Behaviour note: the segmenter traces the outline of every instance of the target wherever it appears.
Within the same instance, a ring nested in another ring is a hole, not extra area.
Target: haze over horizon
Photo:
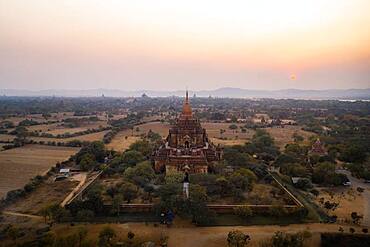
[[[34,0],[0,0],[0,89],[24,89],[31,90],[64,89],[74,90],[104,88],[131,91],[144,89],[161,91],[184,90],[186,86],[192,90],[203,90],[230,87],[249,89],[272,90],[293,88],[298,89],[342,89],[370,87],[370,17],[370,1],[362,0],[284,1],[188,1],[184,2],[170,1],[123,1],[115,0],[97,1],[70,0],[60,1]]]

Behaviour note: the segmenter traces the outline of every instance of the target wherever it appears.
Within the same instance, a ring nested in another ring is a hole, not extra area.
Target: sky
[[[94,89],[99,88],[129,90],[175,90],[187,88],[193,90],[214,89],[222,87],[238,87],[248,89],[341,89],[370,87],[370,0],[231,0],[226,1],[208,0],[189,0],[185,1],[165,0],[132,1],[116,0],[0,0],[0,88],[37,90],[48,89]]]

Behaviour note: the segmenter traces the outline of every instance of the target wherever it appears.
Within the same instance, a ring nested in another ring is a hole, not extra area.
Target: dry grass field
[[[163,137],[165,137],[169,134],[168,133],[170,126],[168,123],[154,122],[151,122],[143,124],[136,126],[135,125],[134,134],[135,136],[142,135],[140,134],[145,134],[150,130],[159,134]],[[136,131],[137,126],[139,129],[139,131]],[[127,130],[130,132],[132,131]]]
[[[307,141],[309,137],[315,135],[315,133],[309,132],[302,130],[301,131],[301,126],[286,126],[283,128],[278,127],[280,128],[275,127],[267,128],[263,129],[265,130],[275,139],[275,143],[280,149],[284,148],[286,144],[294,142],[293,138],[293,134],[297,132],[300,135]]]
[[[254,131],[249,129],[244,133],[242,133],[240,127],[244,126],[244,124],[234,124],[238,126],[238,129],[233,130],[228,127],[232,124],[230,123],[216,123],[204,122],[206,123],[202,123],[202,127],[206,129],[209,137],[212,138],[224,138],[232,140],[238,139],[242,139],[246,140],[251,138],[253,136],[254,132]],[[221,129],[225,130],[225,132],[221,134],[220,131]]]
[[[6,195],[7,191],[23,187],[31,178],[39,174],[45,173],[49,168],[53,166],[58,162],[68,159],[71,155],[76,153],[79,149],[78,148],[46,146],[40,145],[28,145],[21,147],[0,152],[0,198]]]
[[[351,188],[336,187],[338,188],[319,189],[320,193],[315,201],[318,205],[324,208],[322,204],[320,204],[320,198],[324,198],[324,202],[329,201],[332,203],[339,203],[339,205],[334,211],[332,210],[327,211],[329,215],[336,215],[340,219],[345,219],[351,222],[351,213],[356,212],[361,215],[364,215],[364,198],[362,194],[358,192]]]
[[[5,209],[9,211],[27,214],[38,214],[40,210],[46,206],[50,205],[54,203],[61,203],[66,196],[68,195],[78,183],[78,181],[64,180],[55,182],[49,179],[46,183],[42,184],[24,198],[12,204]]]
[[[119,132],[112,140],[109,144],[106,144],[107,149],[112,149],[119,152],[122,152],[129,148],[130,145],[140,139],[139,137],[135,136],[127,135],[127,131],[121,131],[123,132]]]
[[[230,123],[214,123],[207,122],[203,123],[201,127],[206,128],[209,138],[216,138],[239,139],[249,139],[254,135],[254,131],[248,129],[246,133],[242,133],[240,129],[234,130],[229,129]],[[134,131],[134,135],[139,135],[144,134],[151,130],[159,134],[163,137],[166,137],[171,126],[167,123],[155,122],[151,122],[136,126]],[[221,136],[220,129],[224,129],[225,131]],[[243,126],[243,124],[238,124],[237,123],[238,127]],[[136,131],[136,127],[138,127],[140,131]],[[131,131],[128,130],[127,132],[129,135]]]

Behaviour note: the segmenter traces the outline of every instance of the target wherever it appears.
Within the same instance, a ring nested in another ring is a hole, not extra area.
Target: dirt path
[[[80,181],[78,185],[73,189],[62,202],[61,205],[60,203],[61,207],[63,207],[65,206],[67,202],[69,202],[74,195],[79,191],[81,187],[85,184],[87,176],[87,173],[80,173],[70,178],[73,180],[75,180]]]
[[[334,224],[321,224],[317,223],[309,224],[297,224],[285,226],[272,225],[264,226],[246,226],[224,227],[194,227],[176,228],[176,226],[171,228],[161,227],[155,228],[141,224],[130,223],[128,224],[121,224],[120,227],[142,234],[147,234],[154,231],[158,233],[162,233],[170,238],[169,239],[168,246],[185,247],[191,246],[192,247],[219,247],[228,246],[226,241],[228,232],[236,229],[248,234],[251,238],[251,242],[247,246],[259,246],[260,242],[269,238],[277,231],[281,231],[290,233],[294,233],[307,230],[312,233],[312,238],[308,240],[307,246],[320,246],[320,233],[325,232],[338,232],[340,225]],[[346,233],[349,231],[349,226],[342,226]],[[361,231],[359,227],[356,231]]]
[[[26,214],[14,212],[8,211],[2,211],[2,214],[7,215],[15,216],[26,217],[34,219],[43,219],[43,217],[35,215],[30,214]]]

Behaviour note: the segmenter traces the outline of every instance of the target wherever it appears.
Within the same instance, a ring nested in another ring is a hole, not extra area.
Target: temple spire
[[[188,91],[189,90],[186,90],[186,94],[185,101],[183,106],[182,117],[184,117],[188,118],[192,117],[192,110],[189,102]]]

